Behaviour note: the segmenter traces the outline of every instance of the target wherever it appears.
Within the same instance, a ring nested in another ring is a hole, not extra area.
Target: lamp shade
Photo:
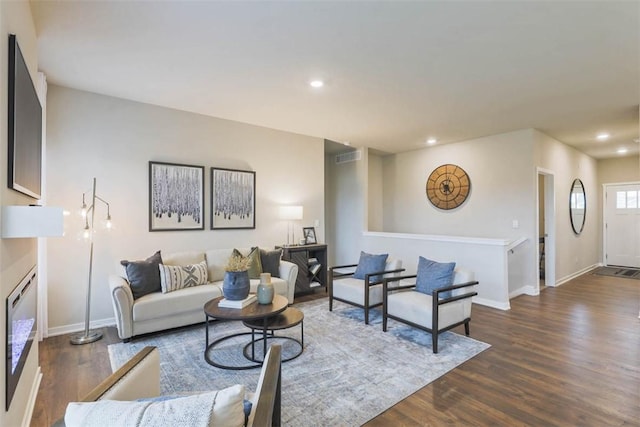
[[[303,206],[281,206],[279,213],[280,218],[284,220],[303,220]]]
[[[29,206],[4,206],[2,209],[2,238],[23,238],[46,237],[58,237],[63,235],[63,209],[59,207]]]

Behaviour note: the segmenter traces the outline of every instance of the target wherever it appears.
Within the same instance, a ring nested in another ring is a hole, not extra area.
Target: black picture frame
[[[256,171],[250,171],[212,167],[210,175],[211,187],[210,213],[212,230],[233,229],[256,229]]]
[[[204,166],[149,161],[149,231],[173,231],[204,230]]]
[[[305,239],[305,244],[317,244],[317,240],[316,236],[315,229],[314,227],[303,227],[303,235]]]

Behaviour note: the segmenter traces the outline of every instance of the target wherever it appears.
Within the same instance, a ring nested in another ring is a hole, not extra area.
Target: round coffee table
[[[251,329],[252,338],[250,343],[245,346],[243,352],[244,356],[250,360],[256,362],[262,362],[263,359],[257,359],[255,355],[255,344],[262,340],[264,344],[269,339],[276,339],[289,340],[297,343],[300,347],[299,351],[291,356],[281,359],[283,363],[294,359],[302,354],[304,347],[304,328],[303,324],[304,316],[303,312],[296,308],[289,306],[286,310],[279,314],[270,317],[266,319],[266,324],[258,320],[251,320],[243,321],[243,324]],[[275,336],[275,331],[291,328],[299,324],[301,325],[301,339],[298,340],[292,337],[284,336]],[[263,338],[255,339],[255,330],[263,330]],[[268,336],[264,335],[267,330],[272,333]],[[251,347],[251,355],[248,354],[249,347]]]
[[[261,329],[263,333],[263,344],[264,355],[267,351],[267,325],[269,317],[279,314],[287,309],[288,301],[285,297],[275,294],[272,303],[264,305],[254,302],[245,307],[240,309],[230,308],[222,308],[217,305],[224,297],[217,297],[207,302],[204,306],[205,320],[206,342],[204,354],[205,361],[213,366],[224,369],[240,370],[256,368],[261,366],[262,362],[257,363],[255,360],[250,360],[255,363],[249,365],[235,366],[226,365],[215,361],[209,357],[209,353],[214,350],[215,346],[222,342],[238,336],[253,334],[255,331],[237,333],[223,337],[209,343],[209,319],[230,320],[253,321],[260,326],[255,329]]]

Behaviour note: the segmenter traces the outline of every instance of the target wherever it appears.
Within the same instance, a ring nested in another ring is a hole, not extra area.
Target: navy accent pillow
[[[263,272],[270,273],[272,277],[280,277],[279,274],[280,262],[282,254],[282,249],[278,249],[273,251],[267,251],[263,249],[260,249],[260,255],[262,267]]]
[[[420,256],[417,270],[416,291],[431,295],[435,289],[451,286],[453,282],[453,274],[456,263],[455,262],[445,263],[441,263],[427,259],[421,256]],[[452,290],[439,294],[439,298],[449,298],[452,294]]]
[[[361,251],[360,258],[353,277],[359,279],[364,280],[366,274],[384,271],[388,255],[389,254],[378,254],[380,255],[369,254]],[[369,277],[371,282],[382,280],[382,275]]]
[[[147,294],[161,291],[161,284],[159,266],[162,262],[161,254],[158,250],[155,254],[143,261],[121,261],[121,265],[125,266],[128,280],[135,300]]]

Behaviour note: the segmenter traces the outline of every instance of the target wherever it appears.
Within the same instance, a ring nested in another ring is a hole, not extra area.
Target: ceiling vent
[[[336,155],[336,164],[339,164],[351,162],[358,161],[362,158],[360,150],[356,150]]]

